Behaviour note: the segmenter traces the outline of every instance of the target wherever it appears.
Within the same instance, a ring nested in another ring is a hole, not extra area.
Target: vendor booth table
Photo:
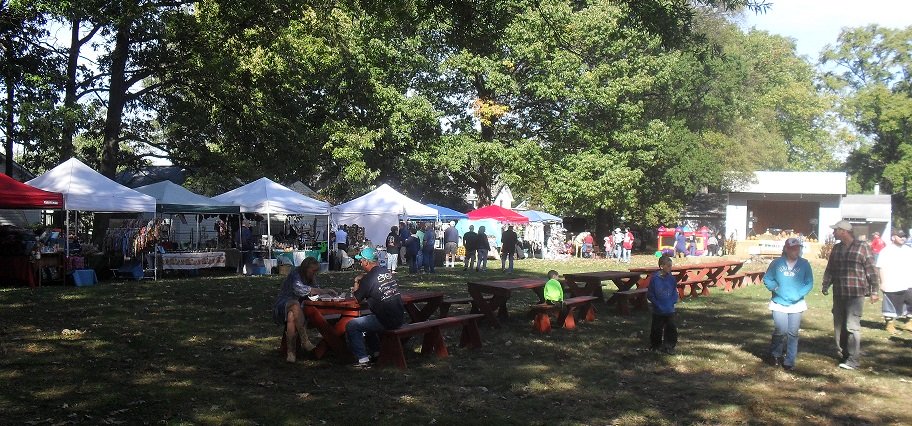
[[[211,252],[166,253],[160,254],[159,263],[163,270],[191,270],[207,268],[222,267],[226,267],[226,256],[225,252],[217,251]]]

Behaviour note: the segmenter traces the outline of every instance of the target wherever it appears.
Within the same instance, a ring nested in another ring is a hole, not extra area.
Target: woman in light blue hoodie
[[[772,312],[774,327],[770,349],[769,363],[775,366],[781,364],[787,370],[792,370],[795,365],[798,347],[798,336],[802,314],[808,308],[804,298],[811,290],[813,286],[813,274],[809,263],[806,259],[799,257],[802,243],[796,238],[788,238],[785,243],[782,256],[771,263],[764,276],[764,284],[772,293],[772,297],[768,307]],[[783,350],[785,354],[783,359]]]

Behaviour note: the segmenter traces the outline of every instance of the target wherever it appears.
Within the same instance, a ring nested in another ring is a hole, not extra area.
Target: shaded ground
[[[650,317],[645,312],[619,318],[612,307],[599,306],[598,320],[571,332],[558,329],[544,337],[533,333],[526,313],[533,293],[517,293],[510,302],[512,319],[499,329],[482,327],[483,349],[473,352],[454,347],[458,336],[449,335],[451,358],[440,360],[410,355],[408,371],[381,369],[358,371],[330,360],[305,360],[289,366],[278,353],[281,329],[270,321],[270,310],[280,277],[213,277],[152,282],[105,283],[87,288],[0,289],[0,423],[59,424],[178,423],[295,424],[405,424],[720,424],[743,423],[814,424],[911,424],[907,398],[912,382],[912,334],[891,338],[882,330],[878,306],[865,306],[864,369],[852,372],[839,370],[833,357],[830,300],[814,291],[803,323],[797,371],[788,373],[761,363],[772,326],[766,306],[769,292],[757,286],[726,294],[714,289],[711,296],[679,303],[680,354],[663,356],[643,351]],[[435,276],[399,274],[402,287],[438,289],[454,295],[466,294],[463,271],[440,268]],[[566,262],[518,261],[518,274],[541,276],[552,267],[562,272],[622,269],[618,264],[603,260],[574,260]],[[347,288],[354,273],[327,273],[322,281],[330,287]],[[655,263],[654,257],[636,258],[635,266]],[[489,271],[483,276],[502,278],[501,272]],[[746,269],[763,269],[766,265],[747,265]],[[814,263],[819,280],[823,265]]]

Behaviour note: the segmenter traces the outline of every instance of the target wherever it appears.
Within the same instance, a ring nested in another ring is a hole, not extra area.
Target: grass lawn
[[[883,329],[879,305],[865,305],[862,370],[838,370],[832,340],[831,299],[818,293],[824,262],[811,259],[818,279],[803,320],[797,369],[791,373],[765,365],[760,357],[767,349],[772,326],[766,305],[770,294],[761,285],[724,293],[715,288],[710,296],[678,302],[680,342],[675,357],[646,352],[650,316],[642,311],[622,318],[610,307],[597,305],[598,319],[571,332],[556,328],[550,335],[533,334],[527,311],[534,298],[532,291],[516,293],[510,301],[511,319],[499,330],[482,325],[483,348],[471,352],[457,347],[458,335],[448,334],[451,357],[441,360],[409,354],[409,370],[382,369],[356,370],[327,358],[287,364],[278,350],[282,330],[271,322],[271,307],[282,277],[208,277],[137,282],[105,282],[93,287],[0,288],[0,423],[6,424],[466,424],[736,424],[912,424],[912,332],[890,338]],[[401,287],[439,290],[464,296],[466,276],[504,277],[498,270],[472,274],[440,267],[435,275],[398,274]],[[517,275],[543,277],[547,270],[577,272],[627,268],[611,261],[578,259],[567,261],[526,260],[517,262]],[[347,290],[354,272],[334,272],[321,275],[323,285]],[[655,265],[653,256],[636,256],[633,266]],[[748,264],[744,270],[765,269],[766,265]]]

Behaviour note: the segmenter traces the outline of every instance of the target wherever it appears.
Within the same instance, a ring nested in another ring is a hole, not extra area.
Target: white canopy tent
[[[375,245],[383,243],[391,227],[398,225],[399,219],[405,219],[410,216],[430,216],[436,218],[438,214],[437,210],[419,202],[413,200],[395,190],[387,184],[383,184],[374,190],[360,197],[339,205],[332,209],[333,221],[338,224],[350,224],[355,223],[365,228],[365,237]]]
[[[123,212],[132,213],[155,212],[156,208],[156,198],[141,193],[119,184],[97,172],[75,158],[71,158],[52,169],[26,183],[32,186],[49,191],[62,193],[64,197],[66,210],[66,232],[69,236],[69,210],[110,213],[119,213]],[[66,249],[69,254],[68,238]]]
[[[155,198],[136,191],[119,184],[95,171],[74,157],[26,183],[32,186],[49,191],[63,193],[67,210],[102,212],[156,212],[156,202]]]
[[[241,213],[258,213],[267,215],[267,232],[270,236],[269,240],[271,257],[271,215],[275,214],[296,215],[329,215],[331,207],[329,203],[305,196],[267,178],[263,177],[255,181],[212,198],[214,201],[240,206]]]

